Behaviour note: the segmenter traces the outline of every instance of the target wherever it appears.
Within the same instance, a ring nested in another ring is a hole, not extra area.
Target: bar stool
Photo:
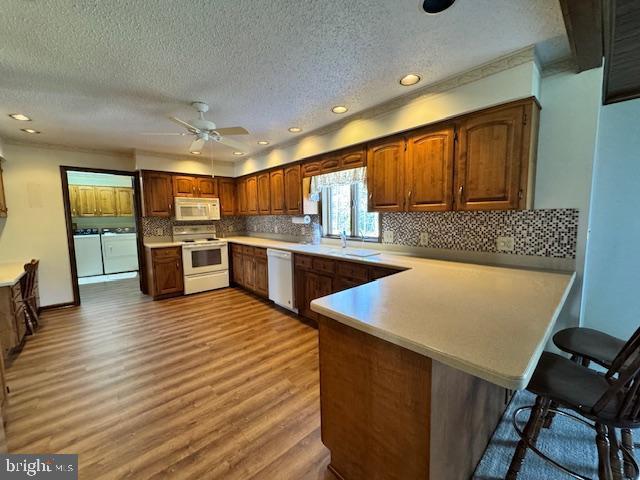
[[[25,306],[27,328],[30,334],[34,334],[39,324],[39,318],[36,299],[35,286],[36,285],[39,262],[38,260],[32,259],[30,262],[24,265],[25,274],[21,280],[22,302]]]
[[[604,375],[559,355],[548,352],[543,353],[527,389],[537,396],[535,405],[517,409],[513,416],[513,424],[520,438],[506,477],[507,480],[516,480],[527,450],[531,450],[553,466],[577,479],[590,480],[543,454],[536,446],[536,442],[549,410],[595,429],[599,463],[597,476],[601,480],[611,480],[622,478],[621,454],[633,469],[632,478],[640,479],[640,470],[631,452],[619,445],[615,429],[640,429],[640,336],[633,336],[622,348]],[[531,413],[523,431],[519,427],[517,421],[519,415],[529,409]],[[576,414],[553,408],[552,403],[577,413]]]

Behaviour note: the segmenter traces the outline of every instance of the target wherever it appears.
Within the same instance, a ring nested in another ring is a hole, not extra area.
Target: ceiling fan
[[[188,132],[178,133],[146,133],[143,135],[172,136],[183,136],[188,135],[194,137],[188,151],[193,154],[201,154],[207,141],[214,141],[232,148],[235,150],[243,153],[247,151],[247,146],[242,143],[226,137],[236,135],[248,135],[249,133],[244,127],[234,127],[218,128],[214,122],[205,119],[204,115],[209,109],[209,105],[203,102],[194,102],[190,104],[199,112],[199,117],[188,122],[172,116],[168,118],[178,124],[186,128]]]

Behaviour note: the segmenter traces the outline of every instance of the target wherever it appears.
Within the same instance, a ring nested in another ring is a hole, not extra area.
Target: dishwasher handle
[[[267,256],[270,257],[280,258],[288,260],[292,258],[290,257],[292,256],[291,252],[279,250],[271,249],[267,249]]]

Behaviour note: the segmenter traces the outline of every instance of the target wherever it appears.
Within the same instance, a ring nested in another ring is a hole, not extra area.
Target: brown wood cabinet
[[[69,195],[70,207],[72,216],[133,216],[133,189],[129,187],[122,187],[79,185],[69,185]]]
[[[228,216],[236,214],[236,185],[233,178],[226,178],[220,177],[218,180],[218,192],[220,196],[221,211],[221,215]]]
[[[453,206],[453,166],[455,133],[453,127],[446,128],[427,128],[411,134],[407,139],[405,178],[406,211],[442,211],[451,210]]]
[[[271,200],[270,195],[270,176],[269,172],[264,172],[257,175],[257,189],[258,209],[258,213],[262,215],[267,215],[271,213],[271,209],[270,204]]]
[[[0,158],[0,217],[6,217],[7,215],[7,208],[6,201],[4,184],[3,173],[1,162],[2,161]]]
[[[219,198],[218,186],[218,182],[217,178],[207,177],[196,177],[195,180],[196,189],[199,197],[204,198]]]
[[[87,186],[80,185],[78,188],[78,212],[79,216],[97,216],[99,215],[95,189],[93,186]]]
[[[404,178],[405,172],[405,152],[406,144],[404,136],[394,136],[370,144],[367,154],[367,179],[369,196],[368,203],[368,211],[391,212],[396,212],[405,210]]]
[[[268,267],[266,249],[258,247],[252,247],[232,243],[229,247],[232,260],[232,277],[235,284],[251,291],[263,297],[267,298],[269,294],[268,283]]]
[[[302,176],[305,177],[317,175],[323,173],[322,170],[321,161],[318,159],[311,159],[303,162],[301,167],[302,171]]]
[[[251,176],[246,179],[246,206],[247,204],[246,213],[249,215],[258,215],[258,197],[257,176]]]
[[[523,193],[520,180],[524,132],[524,106],[519,105],[514,107],[469,116],[461,125],[459,136],[459,146],[456,158],[456,209],[461,210],[498,210],[518,208],[520,198]]]
[[[69,195],[71,214],[73,216],[79,216],[79,200],[78,185],[69,185]]]
[[[300,169],[300,165],[293,165],[284,169],[285,199],[285,212],[288,214],[297,214],[302,213],[302,182]]]
[[[21,344],[26,334],[26,320],[25,307],[22,301],[22,293],[20,281],[12,285],[4,287],[0,287],[0,343],[2,347],[2,356],[7,360],[13,351]]]
[[[286,213],[285,185],[284,176],[284,169],[275,169],[270,172],[270,200],[271,214],[278,215]]]
[[[124,187],[115,187],[116,211],[116,216],[133,216],[134,212],[134,196],[132,188]]]
[[[117,212],[116,203],[116,196],[115,187],[110,187],[100,186],[95,188],[95,192],[96,200],[98,208],[98,214],[102,216],[116,216]]]
[[[184,289],[182,255],[181,247],[168,247],[164,248],[146,248],[147,266],[147,277],[150,287],[150,291],[155,299],[164,298],[183,294]]]
[[[173,213],[173,184],[172,175],[164,172],[146,171],[142,171],[141,179],[143,196],[144,212],[144,216],[167,217],[171,217]]]
[[[238,215],[246,215],[248,211],[247,210],[247,200],[246,183],[246,179],[236,179],[236,189],[237,211]]]
[[[172,176],[174,197],[187,197],[210,198],[218,198],[218,189],[217,180],[208,176],[199,176],[175,175]]]
[[[342,169],[357,168],[362,167],[366,165],[366,149],[364,145],[361,145],[354,148],[348,148],[335,153],[338,159],[339,167]]]

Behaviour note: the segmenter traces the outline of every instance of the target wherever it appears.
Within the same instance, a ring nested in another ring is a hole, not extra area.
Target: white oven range
[[[182,243],[183,270],[184,274],[184,294],[190,294],[229,286],[228,255],[227,242],[216,238],[215,233],[206,225],[199,225],[195,226],[173,226],[173,240]]]

